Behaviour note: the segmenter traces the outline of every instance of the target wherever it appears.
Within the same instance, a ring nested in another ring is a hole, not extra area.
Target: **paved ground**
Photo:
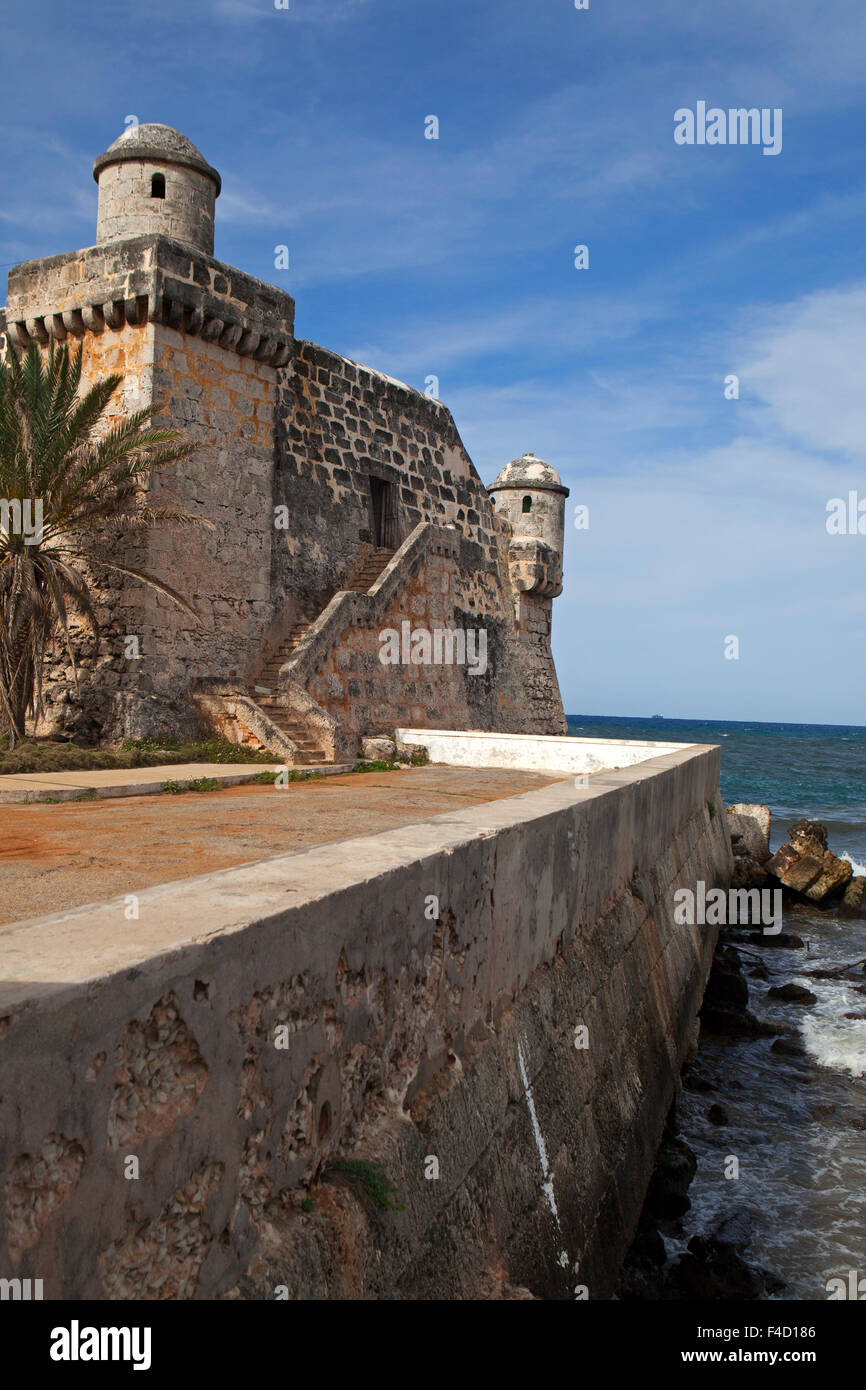
[[[127,795],[157,791],[167,780],[182,783],[201,778],[217,779],[227,785],[251,780],[264,770],[279,767],[279,763],[267,764],[184,763],[160,766],[125,769],[85,769],[69,771],[44,771],[33,773],[5,774],[0,777],[0,803],[34,801],[47,797],[71,801],[83,793],[95,793],[100,796]]]
[[[208,793],[160,794],[77,803],[0,805],[0,928],[12,923],[313,845],[417,822],[460,806],[481,804],[544,786],[563,777],[514,771],[465,769],[431,766],[384,773],[365,773],[290,784],[284,788],[241,786]]]

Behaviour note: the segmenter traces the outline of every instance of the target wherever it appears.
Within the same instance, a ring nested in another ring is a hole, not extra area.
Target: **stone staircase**
[[[256,680],[255,685],[269,688],[273,693],[278,685],[279,670],[294,650],[310,625],[309,621],[304,620],[294,625],[290,630],[280,645],[269,658]],[[255,698],[255,689],[251,686],[251,694]],[[264,705],[264,700],[257,699],[257,703]]]
[[[283,640],[270,656],[249,691],[250,696],[268,717],[298,748],[303,765],[325,764],[329,760],[302,720],[291,715],[285,708],[279,697],[279,672],[311,626],[311,620],[303,619],[293,625]],[[378,548],[369,555],[352,577],[345,581],[343,589],[350,592],[366,593],[378,578],[395,553],[392,549]],[[271,691],[267,695],[257,689],[257,685]]]
[[[330,760],[311,735],[302,721],[289,715],[279,699],[273,696],[265,697],[261,695],[255,695],[256,702],[269,719],[297,746],[301,765],[323,765]]]
[[[368,557],[358,572],[343,585],[344,590],[355,592],[367,592],[372,586],[396,552],[392,549],[384,548],[377,548]]]

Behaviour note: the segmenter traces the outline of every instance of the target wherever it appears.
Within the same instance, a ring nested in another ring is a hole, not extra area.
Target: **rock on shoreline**
[[[731,886],[735,888],[763,888],[769,886],[770,880],[764,867],[771,857],[769,842],[771,813],[767,806],[743,803],[735,803],[726,808],[734,859],[734,866]]]
[[[841,898],[853,876],[853,867],[850,861],[840,859],[827,847],[827,829],[820,823],[802,819],[790,828],[788,840],[767,863],[766,870],[784,886],[800,894],[819,905],[837,897]]]
[[[726,808],[734,859],[732,888],[760,888],[782,886],[790,896],[820,907],[835,906],[852,915],[866,915],[866,877],[855,878],[851,861],[840,858],[828,848],[826,827],[819,822],[801,819],[791,827],[787,842],[773,855],[769,852],[770,815],[769,807],[755,804],[735,803]]]

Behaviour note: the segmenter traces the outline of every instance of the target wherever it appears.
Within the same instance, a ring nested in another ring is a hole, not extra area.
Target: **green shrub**
[[[8,751],[8,738],[4,736],[0,741],[0,775],[64,770],[121,769],[187,763],[252,764],[274,762],[273,755],[218,739],[185,742],[167,737],[150,738],[128,741],[119,749],[94,748],[50,739],[25,739],[18,742],[12,751]]]
[[[398,1191],[388,1180],[381,1163],[362,1159],[344,1159],[329,1162],[323,1172],[323,1180],[327,1181],[332,1174],[342,1174],[360,1183],[365,1193],[377,1208],[386,1211],[405,1211],[404,1205],[393,1201]]]

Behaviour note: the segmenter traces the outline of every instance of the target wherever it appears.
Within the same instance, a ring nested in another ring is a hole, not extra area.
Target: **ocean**
[[[697,1067],[713,1082],[712,1092],[684,1091],[678,1108],[680,1135],[698,1156],[698,1170],[689,1192],[692,1205],[679,1230],[665,1239],[671,1257],[735,1207],[747,1209],[753,1233],[748,1258],[787,1282],[780,1299],[827,1299],[829,1279],[847,1279],[851,1270],[866,1279],[866,969],[852,980],[819,980],[804,972],[837,967],[866,959],[866,922],[800,906],[786,912],[783,928],[808,942],[808,950],[756,949],[770,977],[765,981],[748,974],[756,956],[746,958],[750,1011],[763,1020],[790,1030],[806,1051],[803,1060],[772,1052],[773,1039],[702,1039]],[[829,848],[852,861],[855,874],[866,875],[866,727],[585,716],[568,716],[568,732],[573,736],[716,743],[722,748],[721,783],[723,801],[763,803],[771,809],[771,849],[783,844],[790,824],[804,816],[827,827]],[[769,987],[790,982],[805,985],[818,997],[814,1006],[784,1003],[768,998]],[[728,1123],[711,1124],[707,1113],[714,1103],[723,1107]]]

